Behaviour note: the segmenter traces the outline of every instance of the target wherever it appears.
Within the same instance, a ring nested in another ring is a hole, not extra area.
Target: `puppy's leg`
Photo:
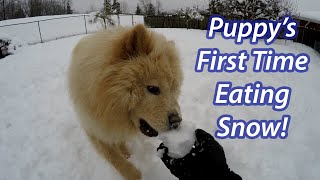
[[[110,145],[105,143],[98,139],[93,136],[88,135],[92,143],[101,155],[113,165],[123,177],[127,180],[141,180],[142,176],[140,171],[130,162],[126,159],[120,151],[118,146],[116,145]]]
[[[125,158],[129,159],[131,155],[130,151],[128,149],[126,144],[124,143],[120,143],[118,146],[121,152],[125,157]]]

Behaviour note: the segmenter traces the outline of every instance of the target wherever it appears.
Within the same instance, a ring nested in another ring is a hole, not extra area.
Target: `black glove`
[[[168,149],[163,143],[159,146],[157,150],[164,150],[163,156],[161,159],[172,174],[181,180],[190,180],[197,179],[204,180],[202,179],[219,180],[243,180],[240,176],[229,170],[228,165],[227,165],[224,151],[222,146],[208,133],[201,129],[197,129],[195,133],[196,135],[196,141],[191,151],[186,155],[183,158],[175,159],[168,156]]]

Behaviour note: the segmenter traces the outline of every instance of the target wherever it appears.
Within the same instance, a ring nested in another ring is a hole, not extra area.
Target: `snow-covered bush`
[[[9,55],[8,49],[9,43],[9,41],[4,40],[0,39],[0,59],[5,57],[5,56]]]
[[[187,17],[187,19],[191,19],[198,20],[202,21],[204,18],[203,14],[202,16],[199,9],[195,7],[191,8],[187,7],[186,9],[180,8],[178,10],[177,9],[175,14],[183,18]]]
[[[100,12],[92,12],[88,14],[88,19],[87,19],[89,23],[94,23],[95,22],[96,14]]]
[[[109,26],[114,26],[115,24],[114,20],[112,19],[112,15],[102,10],[103,11],[97,12],[93,12],[89,14],[89,23],[99,23],[102,27],[106,29]]]
[[[191,18],[189,19],[193,19],[202,21],[204,18],[204,16],[200,14],[199,10],[196,8],[192,8],[188,13],[187,15]]]
[[[10,37],[9,35],[2,33],[0,33],[0,59],[5,57],[11,54],[13,54],[17,52],[23,45],[24,47],[24,43],[20,40],[14,37]]]
[[[118,11],[115,11],[113,5],[111,4],[111,0],[105,0],[104,2],[104,6],[102,10],[98,12],[92,13],[91,16],[94,15],[93,22],[94,23],[99,22],[105,29],[109,26],[114,26],[115,24],[114,20],[112,18],[112,14]],[[114,3],[117,1],[113,1]],[[118,4],[117,5],[118,7]]]
[[[175,14],[179,16],[185,16],[186,13],[184,9],[182,8],[178,8],[180,9],[177,9]]]
[[[201,14],[206,14],[208,13],[204,11],[195,6],[191,8],[189,7],[184,8],[180,8],[175,11],[175,15],[182,19],[182,23],[183,21],[186,25],[187,29],[192,28],[200,28],[200,24],[204,22],[206,23],[208,22],[202,21],[206,18]]]
[[[234,19],[251,20],[262,19],[277,20],[281,18],[286,15],[297,15],[297,7],[293,0],[288,0],[210,0],[209,7],[208,11],[212,14],[220,14],[229,19]]]

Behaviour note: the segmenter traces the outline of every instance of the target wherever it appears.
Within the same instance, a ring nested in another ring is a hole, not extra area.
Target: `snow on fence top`
[[[318,11],[303,11],[303,13],[302,11],[298,17],[302,19],[303,20],[311,21],[316,23],[319,24],[320,24],[320,12]]]
[[[72,15],[43,16],[1,21],[0,24],[0,32],[7,34],[11,37],[22,41],[28,44],[34,44],[62,38],[77,35],[89,33],[98,31],[102,27],[96,23],[90,23],[90,19],[88,14],[74,14]],[[143,16],[133,15],[119,15],[119,19],[115,14],[113,18],[116,22],[115,25],[130,26],[140,23],[144,23],[144,20]]]
[[[40,21],[54,19],[63,18],[67,18],[75,16],[82,16],[87,14],[75,14],[71,15],[69,14],[67,15],[60,15],[44,16],[40,16],[24,18],[11,19],[2,21],[0,21],[0,26],[11,25],[16,24],[27,23],[31,23],[36,21]]]

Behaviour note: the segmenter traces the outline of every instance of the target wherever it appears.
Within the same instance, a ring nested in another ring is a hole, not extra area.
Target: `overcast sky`
[[[183,7],[196,5],[203,6],[207,0],[160,0],[162,4],[162,8],[166,10],[176,9],[179,8]],[[93,8],[99,9],[102,5],[103,4],[103,0],[73,0],[73,7],[76,11],[80,12],[84,12],[88,11]],[[316,11],[320,12],[320,0],[295,0],[297,1],[298,9],[301,11]],[[127,2],[129,11],[132,13],[135,11],[136,6],[139,1],[140,0],[118,0]]]

